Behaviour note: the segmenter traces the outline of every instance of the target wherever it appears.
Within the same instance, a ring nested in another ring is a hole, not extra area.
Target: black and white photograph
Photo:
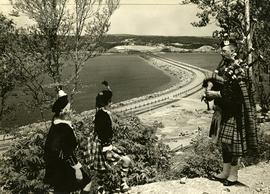
[[[0,0],[0,194],[205,194],[270,194],[270,13],[270,0]]]

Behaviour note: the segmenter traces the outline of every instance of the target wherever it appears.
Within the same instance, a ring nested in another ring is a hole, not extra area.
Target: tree
[[[29,46],[29,52],[36,53],[40,53],[40,59],[46,69],[46,71],[53,80],[53,84],[59,84],[61,81],[61,71],[63,66],[63,62],[61,62],[61,57],[63,53],[63,45],[65,44],[65,40],[70,24],[69,20],[69,16],[66,9],[67,4],[67,0],[13,0],[12,3],[15,10],[26,15],[33,20],[34,24],[26,30],[30,36]],[[38,42],[30,42],[31,41],[35,41],[38,40]]]
[[[119,0],[75,0],[71,1],[63,0],[14,0],[12,3],[16,13],[23,13],[33,20],[33,25],[17,30],[17,46],[13,48],[14,54],[10,55],[10,60],[19,67],[19,71],[24,83],[24,93],[34,99],[30,104],[33,107],[38,107],[40,111],[42,118],[44,118],[43,110],[48,108],[53,98],[53,91],[61,85],[66,85],[70,87],[73,82],[74,86],[73,90],[77,91],[79,79],[79,73],[82,68],[84,63],[88,58],[96,56],[100,49],[100,43],[104,34],[108,31],[109,25],[109,20],[112,14],[119,4]],[[69,58],[74,66],[74,71],[71,75],[65,77],[72,77],[72,80],[64,77],[63,69],[69,69],[69,74],[71,70]]]
[[[270,6],[270,2],[267,0],[254,0],[250,1],[250,29],[246,28],[248,24],[247,23],[245,9],[245,4],[246,0],[185,0],[184,3],[185,4],[189,3],[196,4],[201,11],[197,15],[200,20],[197,22],[191,23],[195,26],[200,27],[208,25],[210,23],[214,22],[221,28],[213,33],[214,37],[224,38],[224,34],[228,34],[229,36],[233,36],[242,43],[241,51],[245,57],[251,50],[250,45],[253,45],[254,50],[255,51],[251,53],[259,60],[253,65],[253,70],[255,78],[255,82],[258,90],[259,87],[259,93],[264,93],[264,95],[258,95],[261,96],[270,95],[270,87],[266,85],[269,84],[270,80],[263,86],[262,85],[263,78],[260,74],[264,73],[269,75],[270,71],[269,57],[270,51],[270,41],[269,37],[270,27],[270,18],[269,14]],[[244,41],[250,36],[251,43],[249,46],[247,41]],[[269,99],[268,102],[263,101],[269,105]],[[262,98],[260,101],[263,102]]]
[[[13,21],[6,18],[4,15],[0,14],[0,78],[1,76],[0,83],[0,125],[2,129],[2,123],[3,119],[9,114],[12,109],[11,105],[7,103],[7,100],[11,92],[13,92],[15,88],[16,84],[20,79],[20,77],[17,70],[18,68],[12,61],[9,56],[12,55],[11,49],[13,42],[14,38],[14,34],[16,30]]]
[[[32,26],[30,34],[43,38],[41,49],[38,50],[43,58],[44,64],[50,76],[53,80],[54,85],[63,85],[65,80],[62,80],[62,70],[67,56],[73,60],[74,64],[75,89],[77,89],[78,75],[82,65],[87,59],[96,55],[102,36],[108,31],[109,25],[109,20],[112,14],[119,4],[119,0],[75,0],[71,1],[63,0],[14,0],[13,3],[15,10],[25,14],[36,23]],[[72,81],[69,80],[67,84],[68,84]]]
[[[74,76],[69,82],[74,82],[73,95],[78,90],[79,78],[79,74],[84,64],[88,59],[97,55],[104,50],[103,49],[100,44],[102,40],[103,36],[108,30],[110,25],[109,20],[114,11],[118,8],[119,0],[107,0],[103,1],[97,0],[75,0],[74,16],[74,25],[71,31],[71,36],[74,36],[74,41],[70,41],[71,45],[70,46],[70,58],[74,64]],[[101,3],[105,4],[102,7]]]

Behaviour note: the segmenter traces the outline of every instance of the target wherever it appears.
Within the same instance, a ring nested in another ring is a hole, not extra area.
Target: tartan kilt
[[[227,120],[222,122],[221,125],[221,132],[219,138],[219,139],[221,143],[230,145],[232,148],[231,152],[233,157],[241,157],[247,154],[247,143],[245,126],[245,122],[244,117],[238,118],[232,117]],[[241,123],[241,124],[239,123],[240,121]]]
[[[108,169],[108,167],[106,163],[106,159],[102,151],[102,146],[100,141],[96,135],[93,134],[95,133],[91,133],[87,139],[87,148],[85,152],[84,151],[85,161],[86,163],[90,169],[96,170],[100,170],[100,171]]]
[[[112,145],[112,150],[108,151],[102,151],[103,147],[99,139],[98,140],[98,136],[92,133],[87,139],[87,148],[85,152],[84,151],[85,161],[87,165],[88,163],[88,168],[99,171],[103,171],[106,170],[111,169],[113,165],[115,165],[120,161],[122,156],[124,156],[124,155],[120,150],[113,146]],[[106,157],[109,153],[110,157]]]

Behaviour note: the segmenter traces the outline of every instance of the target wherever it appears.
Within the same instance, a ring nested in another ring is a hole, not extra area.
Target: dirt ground
[[[179,180],[151,183],[152,184],[138,186],[131,189],[130,194],[230,194],[228,193],[235,194],[270,194],[270,163],[260,163],[259,165],[247,167],[243,169],[239,170],[239,180],[240,184],[236,185],[237,186],[225,187],[221,182],[213,181],[203,178],[186,179],[185,183],[181,184]]]
[[[164,126],[158,128],[157,134],[162,141],[170,146],[171,150],[181,145],[185,146],[190,143],[191,138],[195,136],[199,128],[203,130],[208,130],[211,121],[212,111],[207,111],[207,107],[205,103],[200,101],[200,93],[189,98],[181,98],[176,102],[149,112],[139,115],[139,117],[144,123],[148,124],[159,123]]]
[[[199,93],[188,98],[183,98],[174,103],[140,115],[138,116],[145,124],[151,124],[155,122],[159,124],[158,135],[160,139],[174,149],[181,145],[185,146],[189,144],[191,138],[195,136],[199,127],[203,130],[208,130],[211,121],[212,111],[206,111],[206,104],[200,101],[201,94]],[[239,180],[240,184],[232,187],[224,187],[221,183],[202,178],[186,179],[184,184],[180,184],[180,180],[152,183],[150,184],[133,187],[129,193],[134,194],[176,194],[180,193],[187,194],[221,194],[225,193],[242,194],[256,194],[254,193],[270,194],[270,163],[263,162],[253,166],[242,168],[239,172]],[[269,127],[270,128],[268,124],[265,124],[265,128]]]

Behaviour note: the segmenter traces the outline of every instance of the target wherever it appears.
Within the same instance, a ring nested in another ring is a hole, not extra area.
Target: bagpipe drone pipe
[[[222,59],[222,60],[218,66],[218,68],[214,71],[210,77],[205,78],[202,84],[202,87],[206,90],[219,91],[223,91],[222,93],[226,95],[232,92],[230,87],[224,87],[224,85],[230,86],[231,85],[235,82],[246,81],[250,79],[249,74],[248,72],[250,67],[251,67],[257,62],[265,59],[260,55],[258,55],[256,59],[251,63],[249,65],[247,62],[248,54],[244,57],[243,57],[245,60],[235,57],[235,59],[234,60],[230,60]],[[200,101],[204,101],[207,105],[207,109],[210,110],[209,103],[212,100],[207,99],[206,95],[203,95],[203,96]],[[253,52],[254,50],[250,51]]]

